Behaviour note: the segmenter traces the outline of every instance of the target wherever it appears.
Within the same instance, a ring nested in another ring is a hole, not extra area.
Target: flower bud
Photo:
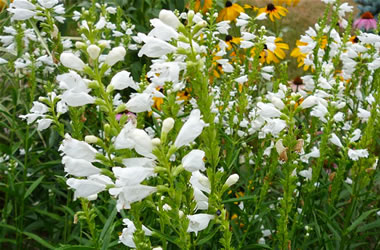
[[[229,176],[225,183],[225,185],[227,185],[229,187],[235,184],[236,184],[239,179],[239,175],[238,174],[234,174],[230,176]]]
[[[153,146],[155,147],[160,145],[161,144],[161,140],[159,138],[155,138],[151,140]]]
[[[107,65],[112,66],[118,62],[123,60],[126,54],[126,51],[124,47],[120,46],[119,47],[113,48],[106,57],[105,62]]]
[[[163,10],[160,11],[159,15],[159,19],[164,23],[169,26],[170,26],[175,29],[180,25],[180,22],[177,17],[172,11],[163,9]]]
[[[75,47],[79,49],[83,48],[87,45],[85,43],[77,41],[75,44]]]
[[[174,126],[175,121],[174,120],[174,119],[170,117],[168,118],[167,118],[163,121],[161,133],[165,133],[166,134],[170,132],[170,131]]]
[[[89,143],[90,144],[96,144],[98,142],[99,138],[93,135],[87,135],[89,136],[85,136],[85,142]]]
[[[87,51],[91,59],[96,60],[99,56],[101,49],[96,45],[90,45],[87,49]]]
[[[78,57],[72,53],[68,52],[61,53],[60,60],[62,64],[62,65],[68,68],[73,69],[80,71],[84,71],[83,70],[85,66],[84,62]]]

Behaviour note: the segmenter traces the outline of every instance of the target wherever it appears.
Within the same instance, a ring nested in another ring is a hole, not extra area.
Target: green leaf
[[[111,213],[111,214],[105,223],[100,235],[100,239],[104,239],[103,238],[107,232],[111,224],[114,220],[115,216],[116,218],[117,211],[116,206],[115,206],[112,212]]]
[[[49,249],[56,249],[56,248],[43,239],[37,235],[29,232],[23,232],[23,234],[24,234],[32,239],[36,241],[45,247]]]
[[[197,242],[196,243],[197,246],[204,244],[210,241],[214,236],[220,229],[218,226],[217,228],[215,228],[213,232],[209,233],[206,237],[202,239]]]
[[[363,232],[376,228],[380,227],[380,219],[377,219],[376,221],[369,223],[365,225],[359,227],[357,231],[358,232]]]
[[[30,187],[29,187],[24,196],[24,199],[26,199],[34,190],[41,182],[45,176],[40,176],[35,182],[34,181]]]
[[[58,248],[55,249],[57,250],[93,250],[96,248],[87,246],[75,245],[64,245]]]
[[[370,215],[374,212],[375,212],[379,209],[375,208],[377,209],[373,209],[368,211],[364,213],[357,219],[352,223],[352,225],[347,228],[346,232],[348,233],[355,229],[358,225]]]
[[[251,200],[255,198],[255,196],[242,196],[244,197],[230,199],[222,201],[222,203],[226,203],[237,202],[242,201]]]

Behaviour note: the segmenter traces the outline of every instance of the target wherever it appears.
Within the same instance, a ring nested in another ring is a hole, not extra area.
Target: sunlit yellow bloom
[[[304,60],[305,60],[307,55],[301,52],[300,48],[298,47],[302,46],[307,46],[307,43],[303,42],[302,42],[299,40],[298,39],[296,43],[297,47],[295,48],[294,48],[290,55],[292,57],[297,58],[298,67],[300,67],[304,66],[304,70],[307,71],[309,69],[309,65],[304,65]]]
[[[200,0],[196,0],[195,3],[194,7],[194,11],[197,12],[202,11],[204,13],[208,11],[212,6],[212,0],[205,0],[203,1],[203,5],[201,7],[201,3],[202,1]]]
[[[273,21],[274,21],[274,17],[275,17],[280,20],[281,16],[286,16],[286,15],[288,11],[287,9],[281,6],[276,6],[270,3],[266,7],[262,8],[259,9],[259,15],[263,13],[267,13],[267,15],[269,15],[270,20]]]
[[[358,37],[355,35],[353,36],[351,36],[349,40],[351,43],[358,43],[359,41]]]
[[[250,5],[246,4],[244,4],[244,8],[247,9],[252,9],[254,11],[258,11],[258,8],[255,6]]]
[[[279,5],[281,5],[285,3],[286,5],[291,6],[291,5],[295,6],[301,1],[299,0],[274,0],[274,4]]]
[[[177,93],[177,100],[179,100],[188,101],[191,97],[190,92],[191,94],[192,89],[191,88],[187,88],[183,91],[181,91]]]
[[[286,44],[281,42],[283,38],[276,38],[275,41],[276,48],[272,51],[268,49],[267,45],[265,45],[263,50],[260,53],[260,61],[263,65],[265,63],[270,64],[271,62],[278,63],[281,61],[279,59],[283,60],[286,56],[286,53],[283,51],[289,49],[289,46]],[[251,51],[252,57],[253,55],[254,57],[256,48],[253,48]]]
[[[225,38],[225,42],[227,43],[228,47],[227,49],[229,50],[232,49],[233,46],[235,45],[239,45],[241,41],[241,38],[239,37],[232,37],[231,35],[227,35]]]
[[[232,1],[227,1],[224,8],[220,11],[218,15],[217,22],[225,20],[229,20],[232,21],[236,19],[240,14],[242,12],[244,12],[244,9],[238,4],[230,2]]]

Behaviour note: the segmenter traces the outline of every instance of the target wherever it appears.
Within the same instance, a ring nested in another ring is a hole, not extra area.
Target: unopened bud
[[[234,175],[229,176],[225,183],[225,185],[227,185],[229,187],[237,183],[239,179],[239,175],[237,174],[232,174]]]
[[[89,143],[90,144],[94,144],[98,142],[99,138],[93,135],[87,135],[89,136],[85,136],[85,142]]]
[[[170,118],[166,118],[163,122],[162,126],[162,130],[161,132],[166,134],[170,132],[170,131],[174,126],[174,124],[175,122],[173,118],[169,117]]]
[[[96,60],[99,56],[101,49],[96,45],[92,45],[94,44],[90,45],[87,49],[87,51],[91,59]]]
[[[161,140],[159,138],[155,138],[151,140],[153,146],[156,147],[160,145],[161,144]]]
[[[75,47],[79,49],[83,48],[87,45],[85,43],[77,41],[75,44]]]

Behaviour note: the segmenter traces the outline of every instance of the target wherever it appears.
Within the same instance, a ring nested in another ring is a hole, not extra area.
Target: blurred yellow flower
[[[260,52],[260,56],[259,58],[261,63],[263,64],[265,63],[270,64],[271,62],[278,63],[281,61],[279,59],[283,60],[286,56],[286,53],[283,51],[289,49],[289,47],[286,43],[282,43],[282,38],[276,38],[275,40],[275,44],[276,48],[273,50],[268,49],[268,45],[264,45],[264,49]],[[256,48],[253,48],[251,51],[252,56],[254,56]]]
[[[286,16],[286,15],[288,11],[287,9],[281,6],[276,6],[271,3],[266,6],[267,7],[261,8],[259,10],[259,15],[263,13],[267,13],[267,15],[269,15],[270,20],[273,21],[274,21],[274,17],[278,18],[276,19],[281,19],[281,16]]]
[[[212,0],[204,0],[203,2],[203,6],[201,2],[201,0],[197,0],[195,1],[194,10],[195,12],[199,12],[200,11],[204,13],[208,11],[212,6]]]
[[[220,11],[218,15],[217,22],[225,20],[229,20],[232,21],[236,19],[240,14],[242,12],[244,12],[244,8],[239,5],[240,4],[232,3],[231,1],[227,1],[224,8]]]
[[[225,38],[225,42],[227,43],[228,47],[227,49],[229,50],[232,49],[233,46],[236,45],[240,44],[241,40],[241,38],[239,37],[232,37],[231,35],[227,35]]]
[[[285,3],[286,5],[291,6],[291,5],[295,6],[301,1],[299,0],[274,0],[274,4],[279,5],[281,5]]]

